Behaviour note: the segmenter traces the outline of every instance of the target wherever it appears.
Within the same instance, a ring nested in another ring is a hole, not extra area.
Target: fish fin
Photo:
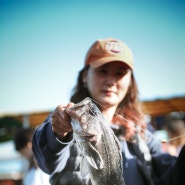
[[[85,154],[85,158],[86,160],[93,168],[98,169],[102,169],[104,165],[103,159],[102,158],[99,152],[91,145],[89,145],[91,148],[90,154],[89,152],[86,156]]]
[[[82,178],[87,178],[88,175],[90,175],[89,172],[87,163],[83,155],[80,165],[80,171]]]

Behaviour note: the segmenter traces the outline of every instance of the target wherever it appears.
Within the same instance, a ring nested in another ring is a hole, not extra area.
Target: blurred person
[[[50,175],[50,181],[52,185],[92,185],[90,177],[84,178],[80,175],[80,165],[82,157],[73,139],[73,132],[71,124],[71,117],[67,114],[66,109],[72,107],[74,103],[78,103],[87,97],[93,99],[96,103],[102,114],[109,123],[119,140],[121,146],[123,159],[123,175],[126,185],[172,185],[173,177],[172,173],[176,162],[176,158],[162,152],[161,144],[158,140],[154,138],[153,134],[147,130],[146,120],[140,106],[139,95],[137,84],[134,75],[133,57],[132,52],[128,46],[123,42],[114,38],[98,39],[89,49],[86,56],[83,69],[80,70],[76,85],[73,91],[69,104],[60,104],[36,130],[34,134],[32,142],[34,155],[40,168]]]
[[[148,130],[152,133],[154,133],[156,130],[153,126],[151,122],[152,121],[152,117],[148,114],[145,115],[145,120],[147,127]]]
[[[38,167],[33,155],[32,148],[32,138],[34,131],[34,129],[32,128],[20,128],[15,135],[14,140],[16,150],[24,157],[28,160],[29,164],[29,168],[25,175],[23,179],[23,185],[49,185],[49,178],[48,174],[45,173]]]
[[[172,112],[170,113],[164,117],[163,128],[163,129],[167,131],[168,138],[166,142],[166,144],[165,151],[171,154],[171,155],[178,156],[182,148],[185,143],[185,128],[184,113],[182,112]]]

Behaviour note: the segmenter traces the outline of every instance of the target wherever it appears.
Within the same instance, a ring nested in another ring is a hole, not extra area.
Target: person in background
[[[26,158],[29,162],[29,168],[23,179],[23,185],[49,185],[49,178],[48,174],[44,173],[40,168],[39,169],[33,155],[32,148],[32,138],[34,131],[34,129],[30,128],[20,128],[15,135],[14,139],[15,149]]]
[[[89,49],[86,56],[83,69],[80,70],[76,85],[72,93],[69,104],[60,104],[36,130],[32,139],[34,156],[40,168],[50,175],[50,181],[52,185],[92,185],[90,177],[84,178],[80,175],[80,163],[82,158],[73,139],[73,133],[71,125],[71,117],[65,112],[66,108],[72,107],[74,103],[78,103],[88,96],[94,100],[105,118],[109,122],[111,127],[119,139],[122,150],[123,162],[123,174],[126,185],[170,185],[172,176],[168,169],[172,169],[176,160],[177,159],[162,153],[161,145],[159,141],[153,137],[153,134],[148,131],[146,123],[145,116],[141,110],[138,87],[134,75],[134,68],[132,51],[126,44],[118,39],[112,38],[106,38],[95,41]]]
[[[154,133],[156,130],[153,126],[151,122],[152,121],[152,117],[148,114],[145,115],[145,120],[147,127],[148,130],[152,133]]]
[[[170,113],[164,117],[163,128],[163,129],[167,131],[168,139],[166,143],[165,152],[167,152],[174,156],[178,156],[182,148],[185,143],[185,128],[184,113],[182,112],[172,112]]]

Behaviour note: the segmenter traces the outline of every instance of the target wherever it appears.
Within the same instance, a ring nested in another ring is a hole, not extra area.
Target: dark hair
[[[84,67],[81,71],[80,69],[79,73],[76,86],[74,87],[72,91],[72,95],[70,99],[70,101],[74,103],[78,103],[84,99],[84,98],[89,97],[90,97],[90,95],[87,88],[85,87],[82,78],[83,80],[83,76],[84,72],[88,70],[89,68],[89,66]]]
[[[32,141],[32,137],[34,132],[34,129],[32,128],[22,128],[20,129],[19,129],[15,135],[14,140],[16,150],[19,151],[27,145],[27,143]]]
[[[174,134],[177,134],[178,136],[179,132],[183,132],[182,126],[185,124],[184,117],[184,113],[182,112],[172,112],[168,114],[164,117],[163,122],[164,128],[165,128],[169,131]],[[180,125],[180,122],[176,122],[178,121],[182,121]]]
[[[128,135],[128,141],[133,134],[134,134],[130,125],[128,127],[128,121],[131,121],[132,123],[137,125],[142,128],[142,132],[146,127],[146,125],[144,121],[144,115],[141,109],[141,106],[138,95],[139,94],[137,85],[134,76],[133,72],[132,71],[131,78],[131,82],[126,96],[123,100],[119,105],[116,111],[116,113],[113,119],[113,122],[120,122],[118,123],[122,125],[127,129],[126,131]],[[70,101],[77,103],[83,100],[84,98],[89,97],[90,97],[90,92],[89,94],[88,90],[84,84],[82,78],[83,80],[83,75],[86,70],[88,70],[89,66],[85,66],[79,73],[79,77],[78,75],[77,83],[72,92],[72,97],[71,95]],[[119,118],[121,116],[125,118],[124,119],[124,120]],[[119,116],[118,116],[116,115],[121,115]]]

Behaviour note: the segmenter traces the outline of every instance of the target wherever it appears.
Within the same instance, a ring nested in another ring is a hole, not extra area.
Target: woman
[[[92,98],[97,104],[103,115],[108,121],[118,137],[122,148],[123,162],[124,171],[123,175],[125,180],[125,184],[134,185],[146,185],[154,184],[153,172],[151,161],[152,156],[161,154],[161,146],[159,142],[153,138],[152,134],[146,131],[146,125],[144,121],[144,116],[140,107],[140,102],[138,98],[138,90],[133,72],[133,59],[132,52],[126,44],[119,40],[112,38],[97,40],[90,48],[86,56],[84,67],[79,73],[78,81],[70,100],[72,102],[66,105],[59,105],[51,115],[47,119],[36,131],[33,138],[33,150],[37,161],[40,167],[47,173],[51,175],[50,180],[51,184],[56,185],[67,185],[92,184],[89,178],[83,180],[80,174],[80,163],[81,157],[75,143],[72,142],[73,135],[72,128],[70,123],[71,119],[64,110],[74,105],[73,103],[78,103],[86,97]]]

